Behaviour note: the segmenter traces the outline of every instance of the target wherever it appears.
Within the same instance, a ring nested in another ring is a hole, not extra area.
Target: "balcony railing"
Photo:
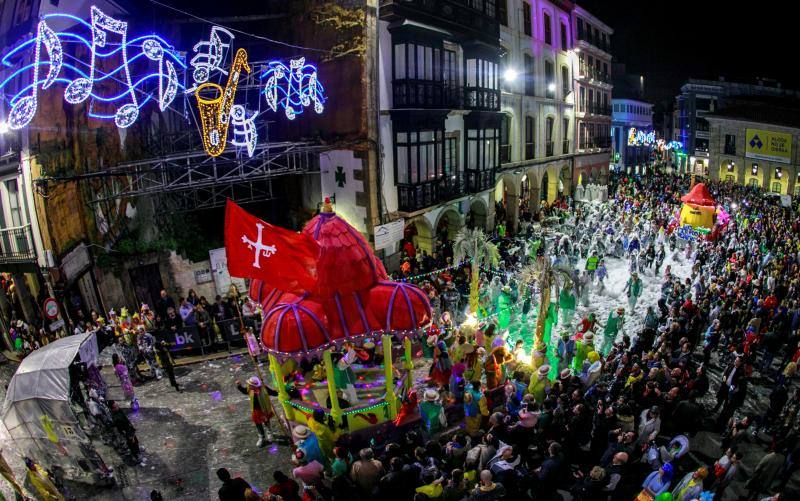
[[[612,112],[611,106],[598,103],[589,102],[583,105],[583,111],[596,115],[604,115],[611,116]]]
[[[611,145],[611,137],[597,137],[595,138],[589,138],[581,143],[580,149],[605,148],[609,148]]]
[[[724,154],[729,155],[731,155],[735,156],[736,154],[736,147],[731,145],[725,145],[724,148]]]
[[[500,34],[499,25],[495,8],[496,4],[492,2],[461,0],[379,0],[379,10],[381,19],[390,21],[402,18],[409,18],[439,25],[443,24],[450,29],[454,28],[459,31],[470,30],[476,34],[489,40],[497,40]]]
[[[493,111],[499,111],[500,107],[500,91],[479,87],[464,87],[464,98],[463,109]]]
[[[473,170],[466,170],[467,180],[467,188],[472,193],[477,193],[492,188],[494,184],[495,171],[493,169],[481,171]]]
[[[7,264],[30,263],[36,261],[36,256],[30,224],[18,227],[0,229],[0,264]]]
[[[548,141],[544,144],[546,145],[545,151],[546,149],[546,156],[549,157],[554,155],[554,142],[552,141]]]
[[[586,31],[582,32],[579,31],[578,36],[579,41],[582,41],[599,49],[607,53],[610,53],[610,43],[607,42],[607,37],[604,41],[603,37],[598,36],[596,37],[592,34]]]
[[[442,93],[443,87],[441,82],[426,80],[393,80],[393,108],[442,108],[443,104]]]
[[[582,65],[579,69],[579,77],[592,79],[598,81],[609,83],[610,79],[609,74],[598,69],[592,66]]]
[[[397,184],[399,210],[405,212],[412,212],[446,202],[464,195],[466,191],[464,174],[459,172],[443,178],[416,184]]]

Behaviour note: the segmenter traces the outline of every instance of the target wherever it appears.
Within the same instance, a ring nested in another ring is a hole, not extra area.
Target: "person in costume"
[[[446,343],[442,340],[437,340],[434,349],[434,360],[430,370],[430,378],[437,383],[440,388],[448,386],[450,379],[452,364],[448,352]]]
[[[576,335],[576,340],[580,340],[587,332],[595,332],[598,324],[596,317],[594,313],[590,313],[588,317],[584,317],[579,324]]]
[[[604,259],[601,258],[598,263],[596,274],[597,279],[598,283],[602,288],[604,281],[608,276],[608,272],[605,264]]]
[[[55,484],[46,470],[29,458],[25,456],[24,461],[27,468],[26,475],[26,485],[30,486],[29,490],[34,491],[38,494],[38,499],[45,501],[65,501],[66,498],[61,494]]]
[[[542,404],[546,396],[550,389],[550,383],[548,376],[550,369],[549,365],[545,364],[538,368],[535,374],[532,374],[530,383],[528,387],[528,392],[533,396],[537,403]]]
[[[341,389],[346,395],[349,402],[354,405],[358,400],[357,394],[354,386],[356,379],[355,375],[351,367],[356,361],[358,357],[353,344],[349,341],[345,341],[342,346],[343,353],[339,359],[334,365],[334,379],[336,387]]]
[[[569,332],[563,331],[557,345],[558,367],[558,373],[569,367],[575,354],[576,344],[575,340],[570,338]]]
[[[616,310],[612,310],[609,314],[603,333],[603,341],[602,350],[603,358],[607,357],[624,323],[624,308],[619,308]]]
[[[628,293],[628,302],[631,312],[635,312],[637,302],[642,293],[643,285],[638,273],[634,271],[627,282],[623,291]]]
[[[576,346],[575,357],[573,358],[572,365],[573,372],[577,374],[581,372],[583,368],[583,364],[590,352],[594,351],[593,338],[593,333],[590,331],[583,335],[581,340],[577,341]]]
[[[481,389],[481,385],[480,381],[471,381],[465,390],[463,404],[465,419],[465,430],[468,435],[472,437],[476,436],[480,429],[483,418],[488,417],[489,413],[487,401]]]
[[[339,434],[332,419],[328,419],[322,409],[316,408],[313,412],[307,419],[307,426],[316,437],[320,448],[327,461],[322,464],[327,466],[334,458],[334,446]]]
[[[426,331],[426,336],[422,340],[421,346],[423,358],[427,360],[432,360],[434,357],[434,351],[440,332],[440,330],[436,324],[432,323]]]
[[[150,370],[151,376],[159,380],[163,377],[162,373],[155,360],[155,347],[156,341],[153,335],[146,331],[144,325],[139,325],[137,328],[137,344],[139,352],[142,356]]]
[[[447,422],[443,407],[440,400],[439,392],[434,389],[426,389],[423,395],[423,400],[419,406],[422,422],[425,430],[429,436],[434,436],[445,429]]]
[[[596,251],[593,251],[591,255],[587,259],[585,266],[585,270],[589,276],[591,281],[593,281],[595,276],[596,271],[599,260]]]
[[[236,388],[242,393],[249,396],[251,411],[251,419],[257,429],[259,436],[257,447],[263,447],[268,442],[272,442],[272,435],[269,429],[269,424],[274,412],[268,395],[277,396],[277,392],[265,386],[258,377],[254,376],[248,379],[246,388],[242,386],[239,380],[235,381]]]
[[[569,289],[569,287],[565,287],[560,290],[559,297],[559,305],[561,316],[561,321],[563,325],[569,325],[572,323],[576,308],[576,299]]]
[[[488,356],[484,365],[486,376],[486,384],[488,389],[493,389],[503,384],[506,378],[506,364],[512,360],[511,355],[504,346],[499,346],[492,349]]]
[[[708,471],[706,467],[700,467],[695,471],[687,473],[672,491],[672,497],[674,501],[691,501],[695,499],[700,499],[700,494],[704,491],[703,487],[704,479],[708,476]]]
[[[119,380],[126,399],[130,400],[132,408],[138,407],[138,401],[136,398],[133,386],[126,366],[120,358],[118,354],[114,353],[112,356],[112,363],[114,367],[114,371]]]
[[[297,451],[302,451],[304,457],[308,463],[316,461],[325,467],[330,464],[327,458],[323,452],[320,446],[319,440],[315,433],[307,426],[303,425],[297,425],[291,430],[295,440],[294,444]]]
[[[511,293],[511,288],[507,285],[503,287],[497,300],[496,305],[498,327],[502,330],[507,329],[511,321],[513,300]]]

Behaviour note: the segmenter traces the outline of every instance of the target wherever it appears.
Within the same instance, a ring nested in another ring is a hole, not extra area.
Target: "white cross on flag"
[[[319,253],[319,245],[309,236],[269,224],[248,213],[232,201],[227,201],[225,223],[225,245],[230,276],[259,279],[271,286],[286,292],[301,293],[313,289],[317,280],[316,266]]]

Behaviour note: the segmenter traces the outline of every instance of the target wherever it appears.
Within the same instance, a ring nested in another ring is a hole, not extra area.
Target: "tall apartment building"
[[[526,207],[535,215],[542,202],[551,202],[561,194],[571,195],[573,186],[572,163],[575,120],[573,85],[574,70],[570,16],[573,5],[569,2],[546,0],[507,0],[499,18],[502,52],[500,61],[501,103],[502,117],[500,131],[500,171],[494,195],[495,203],[503,207],[508,227],[513,229],[517,226],[520,206]]]
[[[380,108],[379,125],[382,179],[381,194],[385,210],[392,216],[405,218],[405,235],[421,249],[432,253],[439,241],[452,237],[466,224],[489,228],[493,224],[495,175],[500,165],[500,31],[498,17],[499,2],[492,0],[471,1],[443,0],[381,0],[378,13],[379,61],[378,79]]]
[[[575,145],[574,178],[585,184],[587,175],[590,182],[604,183],[607,177],[611,151],[611,96],[613,87],[610,76],[610,69],[612,58],[610,51],[612,29],[580,6],[574,6],[571,18],[576,68],[575,75],[574,91],[576,98],[575,115],[577,124]]]
[[[800,93],[786,89],[778,82],[760,79],[753,83],[728,82],[721,76],[719,80],[690,79],[681,88],[681,92],[676,98],[674,125],[675,129],[675,139],[683,143],[686,155],[676,158],[676,167],[679,172],[691,171],[700,175],[708,175],[710,151],[710,126],[705,116],[721,110],[724,98],[732,96],[751,96],[798,97]]]

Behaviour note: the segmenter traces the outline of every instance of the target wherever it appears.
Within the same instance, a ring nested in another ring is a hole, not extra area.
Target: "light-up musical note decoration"
[[[305,63],[305,58],[291,59],[288,69],[282,61],[273,61],[269,63],[267,69],[262,72],[261,76],[262,80],[266,77],[267,81],[263,91],[269,108],[273,111],[283,108],[287,118],[293,120],[303,112],[303,108],[307,107],[313,102],[315,112],[320,115],[324,110],[325,101],[324,88],[318,80],[316,67]]]
[[[39,22],[35,37],[22,41],[6,53],[0,62],[6,68],[16,68],[25,61],[26,49],[33,47],[33,63],[23,65],[0,82],[0,92],[4,92],[20,74],[32,74],[31,83],[15,92],[10,98],[11,109],[8,114],[7,124],[10,129],[20,129],[28,125],[35,115],[38,102],[37,94],[56,83],[65,84],[64,99],[74,105],[91,99],[89,116],[96,119],[113,120],[119,128],[126,128],[133,124],[139,116],[139,110],[154,97],[149,85],[150,80],[157,79],[159,109],[163,111],[169,106],[182,86],[178,80],[176,66],[185,69],[186,65],[176,50],[159,35],[147,35],[129,39],[127,23],[107,15],[93,5],[90,10],[90,22],[69,14],[55,13],[45,15]],[[131,66],[135,63],[141,67],[146,60],[158,61],[158,71],[147,73],[134,82]],[[83,44],[90,52],[89,62],[62,50],[62,44]],[[103,95],[97,85],[110,82],[122,86],[124,90],[115,96]],[[71,27],[66,31],[54,32],[48,24],[49,19],[68,20]],[[100,62],[109,64],[115,68],[104,71],[97,67]],[[95,110],[113,105],[114,113],[104,113]],[[48,74],[43,78],[39,75],[42,66],[48,66]],[[41,48],[43,44],[48,58],[43,60]],[[83,29],[89,29],[88,39]]]
[[[226,58],[227,51],[230,47],[235,36],[231,32],[224,28],[217,26],[213,26],[210,33],[209,40],[199,42],[193,47],[193,51],[197,54],[189,61],[193,69],[192,76],[194,85],[185,91],[191,94],[199,85],[208,81],[212,74],[216,73],[220,73],[227,76],[229,74],[222,66]]]
[[[255,122],[256,115],[254,112],[248,119],[244,106],[240,105],[234,105],[231,110],[231,123],[233,126],[233,139],[229,142],[235,146],[245,146],[249,157],[252,157],[257,143],[258,137]]]

